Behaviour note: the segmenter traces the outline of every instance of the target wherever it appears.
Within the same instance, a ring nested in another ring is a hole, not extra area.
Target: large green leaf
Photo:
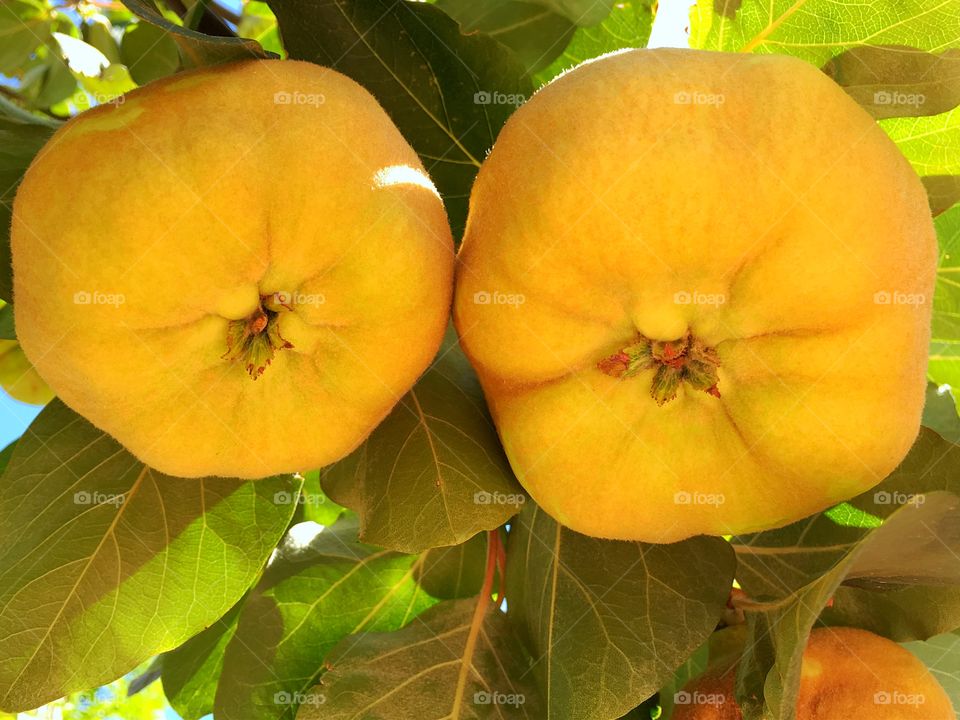
[[[309,696],[315,702],[301,710],[298,720],[398,719],[405,718],[464,720],[486,720],[491,718],[541,720],[547,717],[527,669],[536,660],[527,655],[499,610],[489,609],[478,617],[476,600],[459,600],[441,603],[425,613],[406,629],[392,633],[372,633],[345,639],[330,655],[331,670],[324,675],[323,684],[313,688]]]
[[[619,717],[639,704],[672,679],[677,668],[711,635],[722,613],[731,588],[735,563],[732,548],[721,538],[698,537],[670,545],[610,541],[584,536],[562,527],[531,502],[512,523],[508,548],[506,596],[509,608],[508,618],[536,662],[529,670],[544,697],[544,718],[583,719]]]
[[[216,692],[222,669],[225,650],[236,631],[240,613],[245,597],[221,618],[177,648],[163,655],[161,679],[165,696],[170,704],[183,720],[199,720],[213,712]]]
[[[301,703],[310,704],[309,691],[324,668],[325,655],[344,637],[361,632],[394,630],[402,627],[435,602],[416,582],[416,575],[426,556],[405,555],[366,546],[357,542],[356,519],[349,518],[326,530],[311,522],[294,526],[280,547],[260,584],[242,606],[237,629],[227,646],[213,713],[220,720],[293,720]]]
[[[938,385],[947,384],[960,389],[960,204],[935,219],[940,253],[933,304],[933,316],[928,375]]]
[[[361,520],[361,536],[365,542],[405,552],[418,552],[426,548],[459,544],[477,533],[501,525],[519,510],[525,498],[511,471],[487,412],[480,386],[451,329],[435,363],[356,452],[323,472],[323,488],[336,502],[357,511]]]
[[[932,211],[938,215],[960,201],[960,107],[949,112],[927,117],[885,119],[879,124],[895,142],[920,176],[927,190]]]
[[[270,5],[278,19],[281,36],[291,58],[307,60],[339,70],[364,86],[375,96],[417,152],[444,199],[455,237],[461,234],[467,213],[468,195],[477,171],[505,120],[532,90],[521,63],[491,37],[462,35],[456,22],[436,7],[402,0],[271,0]]]
[[[183,479],[164,476],[145,466],[110,438],[56,400],[43,411],[18,443],[0,482],[0,644],[0,709],[26,710],[75,690],[91,688],[114,679],[156,654],[177,646],[224,614],[254,581],[286,526],[294,508],[273,503],[276,492],[295,492],[299,483],[291,476],[252,482],[221,478]]]
[[[12,299],[12,274],[9,233],[12,220],[12,207],[17,188],[29,164],[53,133],[53,128],[44,124],[20,121],[0,115],[0,298],[8,302]]]
[[[746,52],[790,54],[821,66],[844,50],[864,45],[898,45],[933,51],[960,46],[960,0],[943,0],[932,3],[927,0],[874,0],[869,3],[848,3],[831,0],[714,0],[712,12],[707,2],[698,3],[698,12],[693,15],[694,26],[691,32],[691,45],[705,49]]]
[[[650,36],[653,19],[653,0],[626,0],[615,4],[612,10],[603,22],[595,27],[584,27],[577,29],[572,39],[559,57],[549,66],[536,74],[535,80],[539,85],[548,82],[562,72],[588,59],[623,48],[641,48],[646,46]]]
[[[266,53],[256,41],[244,38],[211,36],[183,26],[173,23],[158,12],[151,0],[124,0],[124,5],[143,20],[156,26],[170,35],[179,48],[184,67],[200,67],[246,59],[266,57]]]
[[[529,72],[540,70],[549,65],[567,46],[577,27],[571,20],[538,4],[517,0],[497,0],[487,3],[479,3],[474,0],[436,0],[435,4],[459,23],[463,33],[485,33],[509,48],[519,57]]]

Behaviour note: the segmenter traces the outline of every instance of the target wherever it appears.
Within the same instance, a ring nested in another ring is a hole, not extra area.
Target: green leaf
[[[276,491],[296,491],[299,483],[291,476],[251,482],[221,478],[181,479],[162,475],[143,465],[112,439],[55,400],[38,417],[18,443],[0,483],[0,591],[0,709],[26,710],[75,690],[97,686],[127,672],[154,655],[177,646],[224,614],[257,576],[292,515],[292,507],[273,503]]]
[[[833,605],[823,612],[822,619],[825,624],[858,627],[898,641],[908,641],[927,638],[934,634],[960,627],[960,587],[940,587],[921,584],[916,586],[904,585],[886,588],[880,593],[876,589],[844,585],[838,588],[833,598]]]
[[[960,204],[935,218],[940,253],[933,302],[933,312],[928,370],[928,377],[936,384],[960,387]]]
[[[258,720],[270,718],[293,720],[301,703],[324,667],[325,655],[343,638],[354,633],[398,630],[435,602],[416,582],[415,576],[424,558],[372,548],[358,543],[356,521],[349,519],[325,530],[310,522],[295,526],[285,538],[260,584],[243,605],[237,629],[226,650],[213,714],[220,720]]]
[[[222,669],[225,650],[235,633],[245,596],[222,617],[200,633],[194,636],[178,647],[163,655],[161,679],[165,696],[171,706],[183,720],[199,720],[213,712],[216,691]]]
[[[49,10],[41,0],[5,0],[0,6],[0,74],[11,76],[17,75],[35,49],[49,38],[52,30],[52,17]]]
[[[926,427],[930,428],[949,441],[955,443],[960,443],[960,416],[953,393],[948,386],[938,386],[932,383],[928,383],[922,423]]]
[[[39,93],[30,103],[30,107],[47,109],[70,97],[77,90],[77,81],[66,62],[60,57],[51,53],[46,63]]]
[[[0,474],[4,471],[9,463],[17,444],[16,439],[0,451]]]
[[[117,42],[112,33],[110,23],[101,15],[95,15],[87,20],[81,27],[83,40],[98,50],[107,58],[110,63],[117,63],[122,62],[119,48]]]
[[[931,638],[924,642],[915,642],[905,643],[904,646],[924,662],[947,693],[955,709],[960,707],[960,636],[954,633],[950,633]]]
[[[12,298],[12,274],[9,233],[12,220],[12,207],[16,190],[26,170],[33,158],[55,130],[46,124],[19,121],[0,115],[0,298],[9,302]]]
[[[721,538],[696,537],[670,546],[589,538],[564,528],[530,502],[512,523],[507,552],[507,586],[508,618],[532,657],[539,659],[530,671],[539,686],[549,716],[572,720],[622,716],[669,682],[678,668],[707,640],[722,614],[731,588],[735,563],[731,546]]]
[[[895,142],[920,176],[927,190],[932,211],[936,216],[960,202],[960,107],[949,112],[934,116],[913,118],[895,118],[880,121],[880,125]]]
[[[829,570],[809,583],[776,599],[745,604],[749,632],[747,642],[748,651],[738,673],[737,699],[746,720],[794,720],[796,697],[799,686],[801,658],[810,632],[821,611],[843,582],[856,582],[882,590],[887,587],[913,583],[945,586],[960,584],[960,560],[952,550],[960,540],[960,497],[943,491],[926,494],[926,502],[896,506],[880,528],[864,533],[859,540],[848,544],[839,558]],[[767,575],[773,577],[779,573],[780,556],[760,552],[752,557],[755,564],[762,555],[768,562]]]
[[[905,46],[857,46],[831,59],[824,68],[825,72],[844,88],[849,95],[876,118],[934,115],[948,111],[960,104],[960,51],[952,50],[937,54]]]
[[[417,576],[417,580],[427,593],[438,599],[455,599],[471,597],[479,594],[484,578],[487,544],[487,537],[483,534],[477,534],[464,543],[450,547],[431,548],[425,552]]]
[[[5,303],[0,308],[0,340],[16,340],[15,326],[13,306],[9,304]]]
[[[627,0],[615,4],[612,10],[603,22],[595,27],[579,28],[559,58],[546,68],[535,75],[536,85],[545,84],[562,72],[586,60],[623,48],[644,48],[650,37],[653,19],[653,0]]]
[[[124,5],[142,19],[168,33],[179,47],[183,66],[187,68],[200,67],[247,59],[266,57],[266,54],[257,42],[249,39],[233,37],[215,37],[173,23],[158,12],[150,0],[124,0]]]
[[[323,492],[320,481],[321,471],[315,470],[303,474],[304,481],[302,490],[299,497],[295,496],[288,498],[292,502],[299,502],[299,508],[295,518],[298,522],[311,521],[324,526],[332,525],[346,512],[346,508],[336,503]],[[286,500],[286,497],[277,497],[278,501]]]
[[[960,14],[955,0],[933,4],[925,0],[875,0],[868,4],[841,3],[827,0],[715,0],[713,12],[705,13],[704,3],[698,4],[698,12],[693,14],[694,26],[691,32],[691,46],[711,50],[787,54],[799,57],[821,67],[834,56],[848,49],[865,45],[900,45],[934,52],[960,45]],[[695,24],[709,24],[706,33]]]
[[[464,33],[485,33],[512,50],[520,58],[528,72],[535,72],[548,66],[567,46],[577,26],[569,19],[536,3],[513,0],[498,0],[486,3],[478,3],[474,0],[436,0],[435,5],[457,21]]]
[[[614,0],[537,0],[540,4],[565,17],[577,25],[582,26],[592,26],[601,23],[610,13],[614,5]]]
[[[147,22],[139,22],[127,26],[123,35],[120,50],[123,64],[127,66],[134,81],[139,85],[143,85],[176,72],[180,65],[180,56],[177,43],[173,40],[173,34],[162,28]]]
[[[469,192],[478,168],[508,116],[533,90],[520,62],[491,37],[462,35],[456,23],[439,9],[426,4],[394,0],[319,0],[307,3],[290,0],[271,0],[270,5],[276,15],[283,40],[291,58],[311,61],[341,71],[365,87],[375,96],[417,152],[444,199],[455,238],[461,234],[466,217]]]
[[[330,657],[331,669],[323,676],[323,684],[313,688],[308,695],[312,702],[302,708],[297,720],[333,720],[395,718],[447,718],[461,720],[476,720],[491,718],[520,718],[539,720],[547,716],[540,703],[528,669],[534,661],[517,641],[503,614],[492,608],[476,619],[476,600],[460,600],[441,603],[425,613],[406,629],[391,633],[371,633],[348,638],[335,648]]]
[[[250,38],[257,41],[265,51],[270,52],[282,57],[287,56],[281,44],[276,18],[266,2],[262,2],[255,0],[249,0],[243,4],[240,23],[237,28],[237,34],[241,37]]]
[[[479,532],[499,527],[517,512],[526,499],[512,473],[486,409],[481,388],[451,329],[433,365],[356,452],[322,472],[323,489],[337,502],[358,512],[361,522],[361,537],[365,542],[405,552],[418,552],[426,548],[459,544]]]

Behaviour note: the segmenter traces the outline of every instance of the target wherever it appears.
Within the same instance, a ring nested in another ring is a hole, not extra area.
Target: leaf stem
[[[496,532],[497,558],[497,569],[499,573],[499,581],[497,597],[498,605],[502,606],[505,596],[506,553],[503,539],[500,534],[501,530],[497,528]]]
[[[452,710],[450,717],[455,720],[459,716],[469,672],[473,665],[472,660],[480,630],[490,602],[500,543],[497,529],[488,532],[487,560],[484,580],[470,626],[462,658]]]

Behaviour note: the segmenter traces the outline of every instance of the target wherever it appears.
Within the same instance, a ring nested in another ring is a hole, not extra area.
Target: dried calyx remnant
[[[715,349],[707,346],[688,333],[684,338],[672,341],[651,340],[641,336],[633,343],[600,361],[596,367],[606,374],[618,378],[628,378],[648,369],[656,369],[651,388],[651,395],[660,406],[676,398],[681,382],[689,383],[692,387],[719,398],[720,393],[717,387],[719,360]]]
[[[228,360],[241,362],[252,379],[256,380],[271,362],[276,352],[280,350],[293,348],[293,345],[280,335],[278,317],[281,312],[293,310],[280,292],[271,295],[261,296],[260,305],[248,318],[230,321],[227,330],[227,352],[221,357]]]

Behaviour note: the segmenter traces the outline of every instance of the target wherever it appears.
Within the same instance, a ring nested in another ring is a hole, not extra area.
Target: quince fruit
[[[477,371],[510,462],[531,497],[558,521],[578,532],[613,539],[672,542],[697,534],[736,534],[783,526],[864,491],[882,480],[901,461],[917,434],[923,402],[937,248],[924,188],[893,142],[843,90],[817,69],[794,58],[662,49],[620,52],[582,64],[542,89],[509,119],[477,177],[458,265],[454,314],[462,345]]]
[[[416,154],[372,96],[346,76],[307,62],[251,61],[185,73],[155,82],[77,117],[60,128],[30,167],[15,198],[12,244],[16,327],[25,353],[60,398],[150,466],[170,475],[258,477],[319,467],[339,459],[357,447],[415,381],[436,354],[447,322],[452,289],[453,245],[443,205]]]
[[[811,634],[803,654],[800,683],[796,707],[796,720],[841,720],[845,718],[860,718],[864,720],[955,720],[955,715],[949,697],[924,664],[910,652],[896,643],[864,630],[838,627],[816,629]],[[675,696],[674,720],[741,720],[742,714],[735,700],[735,666],[711,668],[702,676],[689,684]]]

